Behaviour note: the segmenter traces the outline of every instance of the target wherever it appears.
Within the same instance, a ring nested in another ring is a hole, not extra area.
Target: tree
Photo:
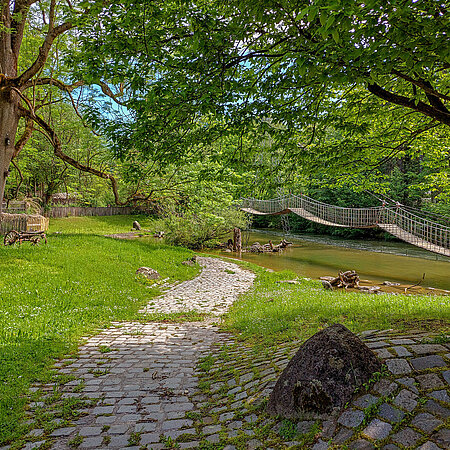
[[[92,112],[91,121],[105,124],[118,153],[134,145],[148,157],[165,158],[182,157],[194,141],[210,142],[223,133],[239,139],[259,128],[259,136],[270,135],[273,149],[281,149],[289,162],[318,170],[322,158],[326,163],[321,169],[331,170],[330,161],[342,160],[350,172],[369,164],[376,164],[412,147],[415,142],[430,131],[447,134],[450,121],[449,103],[450,65],[448,46],[449,15],[444,2],[425,0],[413,2],[401,0],[350,2],[339,0],[296,1],[274,0],[251,1],[245,0],[195,2],[191,1],[140,1],[110,5],[90,23],[82,38],[84,45],[76,62],[80,74],[95,79],[103,75],[110,80],[122,79],[131,99],[126,105],[133,114],[134,121],[108,127],[109,118]],[[368,134],[376,140],[359,144]],[[380,123],[372,128],[373,117]]]
[[[60,73],[56,68],[58,60],[62,58],[57,53],[57,44],[91,15],[97,14],[107,2],[101,1],[58,2],[54,0],[1,0],[0,42],[0,212],[1,214],[5,187],[11,161],[22,151],[35,129],[39,129],[51,143],[55,156],[74,167],[110,181],[118,198],[116,180],[112,175],[90,166],[85,166],[63,152],[61,141],[52,126],[40,113],[40,108],[52,103],[51,93],[56,90],[60,91],[60,95],[70,99],[76,109],[72,94],[75,90],[85,84],[84,80],[73,80],[64,70]],[[29,41],[34,43],[42,33],[42,39],[39,47],[35,46],[30,55]],[[110,87],[98,81],[105,94],[114,97]],[[20,121],[24,122],[22,133],[18,138],[17,133]],[[25,44],[24,37],[27,32],[29,42]],[[60,80],[57,75],[63,75]]]

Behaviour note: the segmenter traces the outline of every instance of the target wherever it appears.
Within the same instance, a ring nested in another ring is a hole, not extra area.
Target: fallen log
[[[292,243],[287,241],[284,239],[278,244],[276,245],[275,246],[271,240],[266,244],[263,245],[258,242],[256,242],[249,247],[246,248],[245,251],[253,253],[264,253],[279,252],[291,245],[292,245]]]
[[[323,285],[326,289],[329,289],[329,284],[333,287],[340,288],[344,288],[346,289],[351,288],[355,288],[359,286],[360,278],[356,271],[352,270],[344,272],[340,271],[337,277],[332,277],[328,276],[320,277],[320,279],[324,282]]]

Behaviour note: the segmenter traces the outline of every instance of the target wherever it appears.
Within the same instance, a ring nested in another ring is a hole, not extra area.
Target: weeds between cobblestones
[[[423,450],[447,448],[449,443],[450,400],[449,395],[450,373],[450,345],[448,337],[411,331],[404,335],[389,331],[366,331],[361,336],[372,350],[387,361],[385,372],[373,378],[336,419],[290,421],[268,417],[264,411],[268,396],[278,377],[302,342],[293,341],[261,346],[239,341],[232,334],[221,333],[213,323],[214,318],[203,317],[203,322],[185,323],[115,323],[113,327],[90,339],[80,347],[78,354],[56,364],[53,384],[36,386],[30,406],[28,438],[12,447],[37,448],[103,448],[160,449],[164,448],[251,449],[311,448],[317,450],[328,448],[371,449],[419,448]],[[203,307],[199,286],[216,286],[218,295],[211,295],[212,289],[205,290],[209,301],[208,314],[226,310],[239,293],[250,287],[254,276],[231,263],[209,258],[199,260],[205,265],[211,264],[214,269],[204,270],[202,283],[188,282],[181,284],[161,297],[161,311],[169,321],[176,316],[167,313],[167,299],[179,298],[179,314],[188,315],[182,308]],[[233,286],[224,299],[225,285]],[[151,311],[161,315],[156,302]]]

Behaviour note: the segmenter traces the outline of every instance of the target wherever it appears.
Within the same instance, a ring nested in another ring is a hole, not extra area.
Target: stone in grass
[[[341,409],[352,397],[356,389],[369,381],[373,373],[381,371],[381,363],[370,349],[354,334],[341,324],[335,324],[317,333],[301,345],[299,349],[279,378],[270,396],[267,408],[268,413],[272,415],[279,415],[284,418],[297,418],[305,414],[315,416],[331,412],[335,409]]]
[[[141,230],[141,226],[138,221],[134,221],[133,224],[133,229],[137,230],[137,231]]]
[[[137,275],[141,275],[150,280],[153,280],[161,278],[160,277],[159,273],[155,270],[151,268],[147,267],[140,267],[136,272]]]

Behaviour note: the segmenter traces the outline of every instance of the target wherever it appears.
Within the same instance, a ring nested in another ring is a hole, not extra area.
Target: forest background
[[[208,225],[243,225],[244,218],[229,209],[241,196],[268,198],[302,192],[326,203],[351,207],[375,206],[385,199],[427,211],[449,214],[449,87],[448,16],[444,5],[430,1],[351,2],[257,2],[233,1],[223,5],[214,1],[63,2],[33,1],[3,2],[2,48],[15,38],[17,58],[16,77],[3,77],[2,98],[9,92],[19,104],[20,119],[4,195],[6,206],[14,199],[33,198],[46,210],[57,192],[81,206],[103,206],[115,204],[142,204],[186,227]],[[293,231],[327,231],[297,217]],[[364,235],[363,231],[330,230],[334,233]],[[25,82],[23,78],[39,61],[39,66]],[[278,225],[266,219],[259,226]],[[40,58],[47,42],[47,54]]]

